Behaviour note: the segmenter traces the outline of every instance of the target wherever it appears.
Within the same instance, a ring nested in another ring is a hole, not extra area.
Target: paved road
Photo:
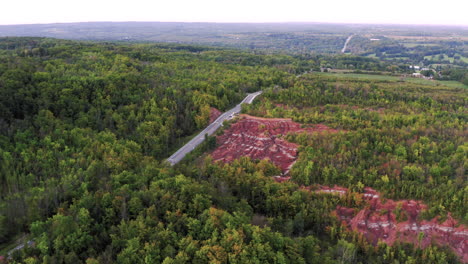
[[[181,161],[185,156],[187,154],[193,150],[200,144],[205,140],[205,134],[211,135],[222,125],[223,121],[233,118],[235,114],[238,114],[241,110],[241,104],[245,103],[250,104],[256,97],[262,93],[261,91],[255,93],[249,94],[244,98],[242,102],[226,112],[220,115],[214,122],[209,125],[201,132],[166,160],[172,165],[174,165]]]
[[[27,241],[26,243],[22,243],[17,246],[11,250],[7,253],[8,258],[11,258],[12,254],[16,251],[23,249],[26,245],[30,247],[34,245],[34,241],[32,240]]]
[[[347,39],[344,45],[344,46],[341,51],[342,53],[346,53],[345,52],[347,48],[347,46],[349,42],[352,38],[354,35],[350,35]]]

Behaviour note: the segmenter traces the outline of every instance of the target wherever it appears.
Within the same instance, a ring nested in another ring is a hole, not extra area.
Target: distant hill
[[[451,43],[443,43],[443,47],[449,44],[453,47],[463,47],[468,36],[468,28],[452,26],[425,26],[391,25],[339,24],[315,23],[193,23],[171,22],[89,22],[85,23],[75,23],[14,25],[0,26],[0,37],[17,36],[47,37],[64,39],[102,41],[145,42],[163,42],[197,44],[248,49],[258,49],[270,52],[284,52],[297,54],[314,53],[340,53],[347,38],[351,35],[356,35],[348,46],[348,51],[357,54],[378,54],[391,49],[399,51],[405,51],[400,41],[410,39],[410,47],[416,46],[431,38],[443,37]],[[418,56],[417,60],[427,55],[438,54],[432,50]],[[463,50],[456,50],[453,55],[457,54],[463,56]],[[408,58],[408,54],[400,54],[399,57]],[[370,40],[382,39],[381,44]],[[430,45],[439,44],[431,41]],[[425,40],[416,39],[419,37],[424,38]],[[393,41],[386,41],[389,37]]]
[[[47,37],[66,39],[83,40],[142,42],[163,42],[190,43],[247,48],[258,48],[276,50],[301,50],[331,53],[337,52],[341,47],[348,34],[353,31],[353,27],[349,25],[304,23],[280,23],[258,24],[236,23],[200,23],[156,22],[91,22],[85,23],[44,24],[0,26],[0,36],[24,36]]]

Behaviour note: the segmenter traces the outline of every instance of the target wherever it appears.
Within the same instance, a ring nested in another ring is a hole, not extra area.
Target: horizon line
[[[376,22],[350,22],[310,21],[264,21],[260,22],[244,21],[146,21],[126,20],[124,21],[83,21],[61,22],[50,22],[28,23],[2,24],[0,26],[15,26],[38,25],[68,24],[89,23],[183,23],[192,24],[196,23],[207,24],[328,24],[351,25],[384,25],[413,26],[447,26],[464,27],[468,27],[468,24],[447,24],[441,23],[437,24],[427,23],[398,23]]]

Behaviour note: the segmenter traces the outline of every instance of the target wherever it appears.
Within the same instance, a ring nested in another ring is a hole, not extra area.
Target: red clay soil
[[[396,241],[408,242],[420,247],[424,248],[434,243],[443,246],[448,246],[460,257],[462,262],[468,263],[468,228],[464,225],[459,225],[457,221],[448,214],[447,219],[443,223],[439,223],[437,217],[429,221],[425,220],[418,220],[420,213],[428,207],[420,201],[410,200],[400,200],[396,201],[388,199],[384,202],[380,199],[381,195],[374,189],[366,187],[361,197],[368,202],[368,206],[356,213],[356,209],[338,206],[335,212],[342,222],[351,229],[362,233],[374,245],[381,241],[391,245]],[[343,195],[347,192],[347,188],[322,186],[314,192],[323,193],[334,193],[339,195]],[[404,221],[398,222],[395,214],[399,207],[400,212],[400,216],[407,216]]]
[[[210,124],[214,122],[222,113],[221,111],[213,107],[211,107],[210,110],[210,118],[209,122]]]
[[[301,128],[301,124],[294,122],[290,119],[282,118],[260,118],[242,114],[240,120],[235,123],[222,135],[217,138],[218,147],[212,153],[213,159],[216,161],[230,162],[243,156],[247,156],[253,159],[269,159],[282,170],[283,174],[287,174],[297,158],[297,151],[298,145],[287,141],[280,137],[292,133],[297,133],[308,132],[306,133],[327,131],[334,132],[338,131],[321,124],[308,128]]]
[[[276,103],[275,106],[281,108],[285,109],[289,109],[290,107],[288,105],[284,104]]]
[[[281,183],[286,182],[284,181],[288,181],[292,178],[289,176],[274,176],[273,178],[276,182]]]

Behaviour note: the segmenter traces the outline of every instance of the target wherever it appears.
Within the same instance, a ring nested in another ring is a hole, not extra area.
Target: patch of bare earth
[[[302,133],[323,132],[325,131],[334,132],[338,131],[321,124],[306,128],[301,128],[301,124],[295,122],[287,118],[261,118],[248,115],[241,115],[239,120],[235,123],[220,136],[217,139],[218,146],[212,153],[212,158],[216,161],[230,162],[243,156],[247,156],[258,160],[269,159],[282,170],[283,174],[287,174],[289,170],[297,158],[297,151],[298,145],[281,138],[289,133]]]
[[[350,229],[361,233],[374,245],[381,241],[391,245],[396,241],[412,243],[418,247],[425,248],[433,243],[451,248],[460,258],[464,263],[468,263],[468,230],[466,226],[458,223],[449,213],[445,221],[439,224],[438,217],[429,220],[419,220],[419,216],[422,211],[427,209],[427,205],[420,201],[412,200],[396,200],[386,199],[384,203],[381,198],[381,194],[372,188],[366,187],[361,195],[368,205],[363,210],[338,206],[334,213]],[[349,191],[345,188],[336,186],[334,187],[321,186],[314,192],[321,193],[329,193],[339,195],[344,195]],[[402,215],[404,220],[397,221]]]
[[[221,111],[213,107],[211,107],[210,110],[210,118],[209,122],[210,124],[214,122],[222,113]]]

